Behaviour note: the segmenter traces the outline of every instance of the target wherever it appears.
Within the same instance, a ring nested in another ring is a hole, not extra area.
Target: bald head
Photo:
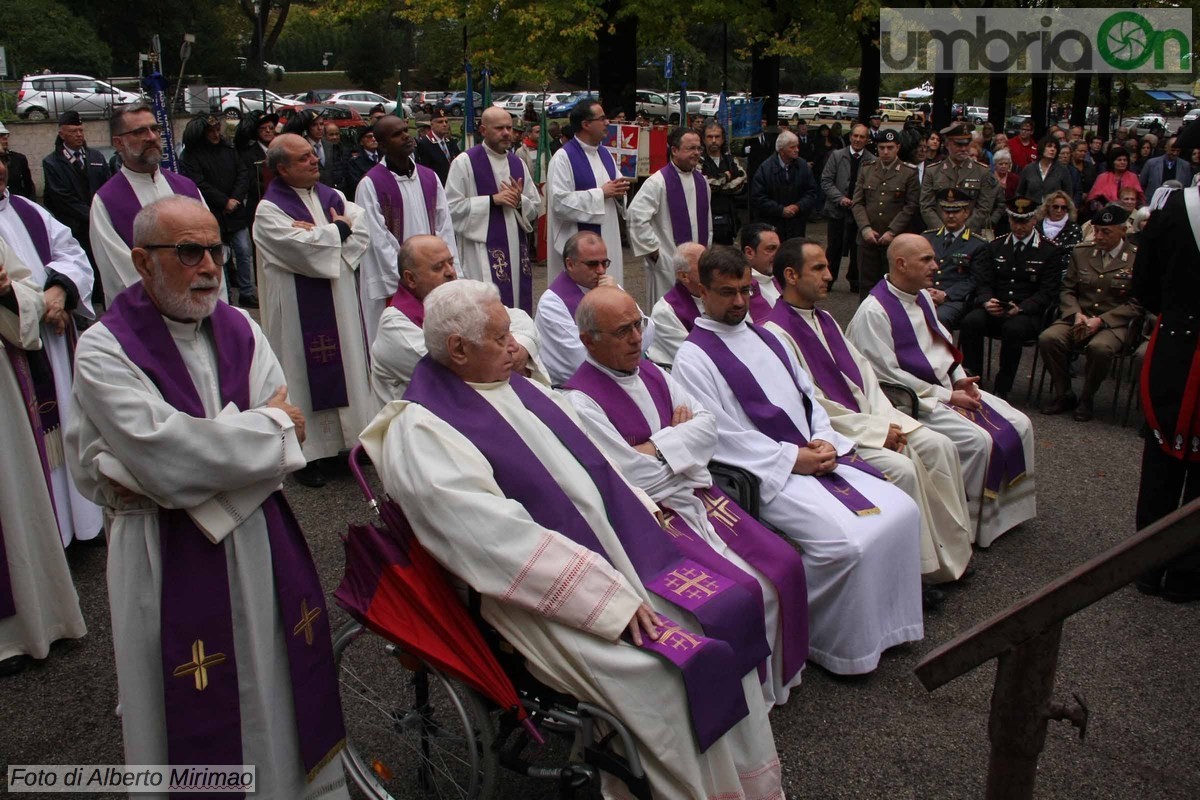
[[[423,301],[426,296],[436,288],[455,279],[456,275],[454,260],[448,245],[438,236],[423,234],[410,237],[402,244],[398,256],[398,269],[402,285],[417,299]]]
[[[287,185],[298,188],[311,188],[318,182],[320,166],[318,158],[311,144],[297,133],[280,134],[271,142],[267,152],[267,164]]]
[[[372,129],[379,146],[383,151],[389,167],[396,171],[404,172],[404,168],[410,160],[416,145],[414,138],[410,134],[409,120],[391,115],[380,118],[375,124]]]
[[[632,297],[621,288],[613,286],[601,286],[587,293],[581,301],[576,312],[576,320],[581,340],[591,357],[598,363],[610,369],[622,372],[631,372],[636,369],[641,359],[642,345],[642,312]]]
[[[925,238],[917,234],[905,233],[896,237],[888,248],[887,256],[890,267],[890,279],[895,288],[910,294],[914,294],[931,286],[938,266],[932,247]]]
[[[495,152],[505,152],[511,147],[513,132],[512,117],[506,110],[493,106],[484,110],[480,118],[481,131],[485,144]]]

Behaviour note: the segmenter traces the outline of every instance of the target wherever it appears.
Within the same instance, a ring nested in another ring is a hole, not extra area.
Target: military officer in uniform
[[[851,211],[858,233],[859,295],[863,299],[886,273],[886,250],[896,236],[907,231],[913,218],[918,216],[920,186],[916,169],[899,159],[899,137],[897,131],[889,129],[882,132],[877,144],[878,160],[862,165],[853,193]]]
[[[417,137],[415,156],[417,163],[434,171],[445,186],[451,161],[459,155],[460,151],[457,142],[449,135],[449,119],[445,110],[440,108],[433,110],[428,129],[424,134]]]
[[[1140,305],[1129,297],[1137,246],[1125,240],[1125,223],[1130,212],[1116,204],[1109,204],[1093,218],[1094,245],[1073,248],[1060,295],[1060,317],[1039,336],[1038,346],[1051,377],[1054,395],[1041,411],[1047,414],[1058,414],[1074,409],[1074,419],[1086,422],[1093,418],[1092,398],[1107,374],[1112,360],[1123,348],[1132,324],[1140,320],[1143,313]],[[1070,351],[1082,349],[1085,357],[1083,386],[1078,400],[1073,392],[1068,366]]]
[[[958,328],[964,315],[968,311],[977,285],[975,270],[976,259],[987,249],[988,243],[983,237],[966,227],[966,221],[973,213],[974,195],[968,190],[947,187],[938,191],[937,198],[944,224],[939,228],[926,231],[922,234],[932,247],[939,266],[930,293],[936,307],[936,313],[940,322],[952,331]]]
[[[973,125],[960,121],[941,130],[942,139],[947,143],[948,155],[944,160],[926,166],[921,190],[920,209],[927,228],[938,228],[944,223],[939,215],[936,198],[938,190],[949,187],[970,190],[975,196],[975,210],[967,221],[967,227],[978,233],[993,229],[1003,216],[1003,193],[997,181],[986,165],[975,161],[968,153]]]
[[[963,317],[960,328],[960,347],[963,353],[963,366],[974,375],[981,374],[985,337],[1001,338],[999,366],[992,389],[993,393],[1005,400],[1011,390],[1019,364],[1024,344],[1039,335],[1047,310],[1055,307],[1068,252],[1039,236],[1035,228],[1036,203],[1028,197],[1017,197],[1007,203],[1010,234],[991,242],[976,261],[976,307]]]

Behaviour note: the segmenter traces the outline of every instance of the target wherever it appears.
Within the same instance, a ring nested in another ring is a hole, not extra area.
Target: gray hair
[[[114,111],[109,121],[110,134],[110,138],[121,135],[125,117],[132,114],[145,112],[154,113],[152,108],[143,101],[118,107]]]
[[[993,163],[998,160],[1007,160],[1008,162],[1013,163],[1011,152],[1007,149],[1001,149],[993,153]]]
[[[585,230],[581,230],[571,236],[566,242],[564,246],[563,255],[564,261],[573,260],[577,257],[580,244],[584,240],[593,238],[603,240],[601,236],[593,231]]]
[[[789,131],[784,131],[779,133],[776,140],[775,147],[776,151],[779,152],[793,144],[798,144],[799,140],[795,134]]]
[[[596,303],[592,302],[587,302],[587,295],[585,295],[578,307],[575,316],[575,320],[578,330],[580,336],[587,334],[593,336],[600,331],[599,329],[596,317]]]
[[[289,140],[288,136],[296,136],[299,138],[297,134],[281,134],[274,139],[268,147],[266,155],[266,165],[269,170],[276,170],[281,165],[285,165],[289,163],[289,158],[284,146]]]
[[[448,337],[457,334],[476,344],[482,340],[488,320],[487,306],[492,302],[500,302],[499,292],[495,284],[466,279],[447,282],[436,288],[426,296],[423,303],[425,316],[423,327],[426,349],[433,359],[445,365],[449,357]]]
[[[162,212],[176,209],[201,213],[215,219],[206,205],[195,198],[179,195],[172,195],[155,200],[143,207],[136,216],[133,225],[133,238],[135,247],[141,247],[156,242],[161,236],[159,232],[159,218]]]

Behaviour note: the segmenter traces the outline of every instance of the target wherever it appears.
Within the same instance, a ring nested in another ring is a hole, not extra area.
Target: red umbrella
[[[333,597],[355,619],[376,634],[399,645],[441,671],[455,677],[495,702],[500,708],[514,711],[537,742],[543,740],[521,705],[512,682],[504,672],[440,566],[419,543],[401,509],[391,499],[376,500],[357,463],[363,446],[357,445],[350,454],[351,469],[371,507],[377,512],[383,525],[350,525],[345,544],[345,575]]]

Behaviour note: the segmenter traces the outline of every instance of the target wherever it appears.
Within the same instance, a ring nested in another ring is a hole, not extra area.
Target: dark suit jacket
[[[1139,175],[1147,202],[1151,201],[1153,192],[1162,186],[1165,179],[1164,174],[1166,155],[1152,158],[1146,161]],[[1175,161],[1175,174],[1174,179],[1180,181],[1184,187],[1190,187],[1192,176],[1190,164],[1186,161],[1177,157]]]
[[[451,139],[446,142],[449,152],[449,158],[443,153],[439,145],[433,142],[427,135],[418,136],[415,155],[417,163],[433,170],[438,176],[444,186],[447,179],[450,163],[460,152],[457,142]]]
[[[777,228],[781,241],[797,236],[804,236],[807,217],[822,205],[823,196],[811,170],[803,159],[796,159],[790,175],[777,155],[763,163],[753,177],[751,185],[751,206],[757,220],[770,223]],[[783,217],[784,206],[797,203],[800,207],[800,212],[791,218]]]
[[[24,197],[32,201],[36,201],[36,193],[27,159],[23,154],[10,150],[5,156],[0,157],[0,161],[6,164],[8,172],[8,187],[11,192]]]
[[[350,199],[354,198],[357,186],[365,175],[377,162],[372,160],[365,151],[360,150],[347,164],[347,195]]]
[[[977,284],[976,263],[982,253],[987,251],[988,241],[967,229],[959,232],[948,249],[945,244],[946,229],[942,228],[927,231],[922,234],[930,243],[940,267],[934,278],[934,287],[945,292],[949,301],[956,302],[965,301],[975,290]]]
[[[775,154],[775,142],[777,135],[763,131],[760,135],[750,139],[746,146],[745,153],[748,160],[748,178],[752,181],[760,166]],[[812,133],[809,137],[811,142]]]
[[[77,241],[90,253],[90,207],[94,193],[112,176],[101,152],[91,148],[86,148],[87,168],[83,172],[73,166],[63,154],[60,140],[55,151],[44,158],[42,163],[44,179],[43,201],[46,208],[56,219],[68,227]]]
[[[1003,304],[1014,302],[1020,307],[1022,313],[1041,319],[1049,308],[1057,309],[1062,276],[1070,252],[1055,245],[1042,237],[1035,231],[1031,243],[1019,257],[1015,254],[1013,238],[1010,234],[992,241],[975,262],[977,285],[975,305],[982,307],[988,300],[995,298]]]
[[[1043,180],[1037,162],[1029,164],[1022,170],[1017,189],[1017,194],[1031,199],[1040,203],[1046,195],[1059,190],[1063,191],[1070,197],[1074,197],[1075,184],[1068,167],[1055,161],[1052,165]]]

